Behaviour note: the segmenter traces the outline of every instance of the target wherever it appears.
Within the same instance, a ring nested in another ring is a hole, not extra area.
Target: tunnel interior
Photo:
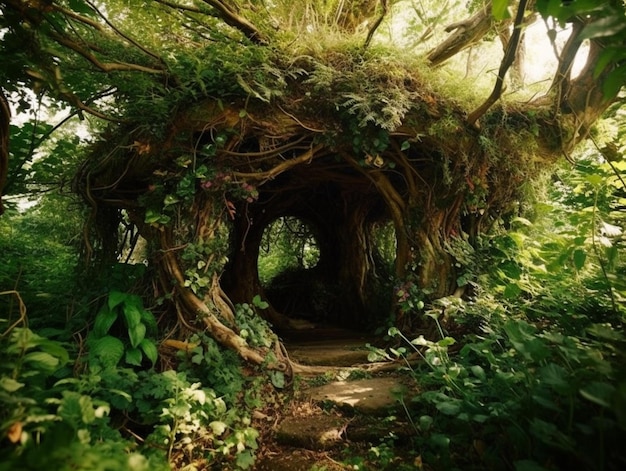
[[[325,160],[298,167],[259,187],[259,198],[238,208],[233,231],[232,252],[223,280],[226,292],[234,302],[248,302],[258,293],[271,305],[267,318],[279,332],[289,320],[305,320],[318,325],[342,327],[357,330],[371,330],[383,324],[390,314],[394,279],[395,243],[394,229],[384,201],[374,184],[361,173],[331,157]]]

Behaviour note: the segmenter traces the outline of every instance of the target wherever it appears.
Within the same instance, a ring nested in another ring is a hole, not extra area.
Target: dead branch
[[[479,41],[491,28],[493,24],[493,18],[491,12],[491,2],[471,17],[463,21],[455,23],[447,27],[445,31],[455,31],[447,39],[438,46],[429,52],[427,57],[432,65],[438,65]]]
[[[513,32],[507,46],[506,51],[500,65],[498,74],[494,88],[486,101],[470,114],[467,119],[468,124],[473,125],[500,97],[502,93],[504,85],[504,79],[508,70],[515,60],[516,55],[522,32],[521,26],[523,21],[527,3],[527,0],[520,0],[514,24]]]

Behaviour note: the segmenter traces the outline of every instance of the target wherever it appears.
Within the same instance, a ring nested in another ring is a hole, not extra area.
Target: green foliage
[[[73,287],[73,283],[78,262],[77,239],[80,233],[80,215],[69,198],[52,195],[46,195],[36,206],[23,213],[7,212],[0,219],[0,248],[2,259],[0,266],[0,291],[17,290],[29,309],[38,313],[31,321],[32,328],[48,327],[47,328],[65,329],[66,325],[65,313],[70,311],[72,303],[77,294]],[[16,316],[18,307],[9,297],[0,297],[0,311],[7,317]]]
[[[319,247],[310,226],[297,218],[287,217],[282,217],[269,224],[264,231],[259,254],[258,265],[259,279],[265,287],[277,276],[289,270],[313,268],[319,260]]]
[[[93,327],[87,339],[87,343],[90,347],[89,356],[89,362],[91,367],[111,368],[117,366],[123,357],[126,364],[137,366],[141,366],[144,356],[154,367],[158,355],[155,341],[149,337],[155,337],[157,328],[156,320],[153,314],[144,308],[142,300],[139,296],[112,290],[108,296],[107,302],[103,305],[96,316]],[[115,335],[116,331],[125,333]]]
[[[141,471],[152,469],[165,469],[158,460],[150,460],[139,453],[130,450],[131,444],[122,439],[118,432],[110,427],[109,420],[111,408],[108,403],[67,387],[74,384],[70,377],[70,352],[66,345],[39,335],[26,328],[16,327],[4,332],[0,339],[0,347],[4,360],[0,367],[0,434],[4,440],[0,450],[0,469],[5,470],[19,469],[30,470],[52,467],[59,469],[94,470],[118,470]]]

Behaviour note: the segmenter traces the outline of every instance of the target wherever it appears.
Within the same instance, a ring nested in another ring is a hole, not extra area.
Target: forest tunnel
[[[330,155],[309,164],[296,167],[259,187],[256,201],[243,203],[237,208],[232,239],[232,252],[223,279],[225,291],[235,303],[247,302],[259,292],[270,304],[268,318],[279,331],[288,329],[294,319],[304,319],[316,324],[365,329],[377,326],[389,315],[394,255],[377,245],[377,228],[389,224],[390,218],[384,201],[373,183],[341,159]],[[293,226],[285,227],[293,244],[304,244],[307,237],[319,255],[316,263],[307,265],[302,263],[284,267],[270,280],[261,281],[259,275],[259,259],[262,245],[276,251],[280,233],[270,234],[275,225],[286,221]],[[297,233],[292,224],[298,224],[301,230]]]

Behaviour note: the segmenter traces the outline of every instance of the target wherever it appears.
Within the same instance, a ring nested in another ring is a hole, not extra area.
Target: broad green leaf
[[[124,345],[122,341],[115,337],[107,335],[92,342],[91,347],[90,354],[99,360],[103,367],[112,367],[117,365],[124,355]]]
[[[127,325],[129,329],[133,328],[136,326],[141,324],[142,314],[143,309],[139,308],[132,304],[126,304],[123,310],[123,314]]]
[[[446,337],[436,342],[437,345],[443,347],[447,347],[452,345],[456,343],[456,341],[454,338],[450,337]]]
[[[437,403],[436,408],[441,412],[447,415],[457,415],[460,411],[460,406],[459,401],[448,400],[450,401],[441,402]]]
[[[570,379],[568,373],[563,367],[554,363],[549,363],[538,370],[538,377],[540,381],[552,387],[556,391],[562,394],[572,393]]]
[[[449,447],[450,443],[450,438],[447,436],[442,434],[436,433],[434,433],[431,437],[430,439],[431,443],[437,447],[441,448],[446,449]]]
[[[617,67],[609,73],[605,80],[603,84],[603,92],[604,96],[608,98],[612,98],[616,96],[620,90],[626,83],[626,64],[622,64]]]
[[[145,324],[148,333],[156,334],[157,330],[157,323],[156,319],[154,315],[151,311],[144,309],[140,310],[141,318],[141,323]]]
[[[24,386],[25,384],[17,381],[11,378],[4,376],[0,378],[0,388],[1,388],[10,393],[12,393],[18,390]]]
[[[151,361],[153,367],[157,361],[158,355],[158,351],[156,346],[154,342],[149,339],[145,338],[140,342],[139,347],[143,352],[147,358]]]
[[[112,290],[109,294],[107,304],[110,310],[112,310],[119,305],[127,301],[129,294],[115,290]]]
[[[255,462],[255,458],[253,454],[250,450],[245,450],[237,454],[236,461],[237,468],[244,469],[248,469],[253,466]]]
[[[616,390],[614,386],[605,382],[594,381],[579,390],[580,394],[586,399],[605,408],[610,408],[615,391]]]
[[[23,362],[29,365],[29,369],[35,369],[40,370],[47,373],[52,373],[60,366],[60,362],[58,358],[48,353],[44,352],[34,351],[35,352],[30,352],[23,356]]]
[[[134,348],[138,347],[140,343],[144,340],[146,332],[146,326],[140,323],[132,327],[128,327],[128,332],[129,338],[131,342],[131,346]]]
[[[282,371],[278,371],[272,370],[274,371],[270,371],[269,375],[272,383],[275,388],[280,389],[284,388],[285,384],[285,376],[283,372]]]
[[[125,352],[125,363],[136,366],[141,366],[143,355],[139,348],[128,348]]]
[[[92,332],[95,337],[100,338],[107,334],[114,323],[118,316],[118,312],[115,310],[111,310],[108,305],[104,305],[97,314]]]

